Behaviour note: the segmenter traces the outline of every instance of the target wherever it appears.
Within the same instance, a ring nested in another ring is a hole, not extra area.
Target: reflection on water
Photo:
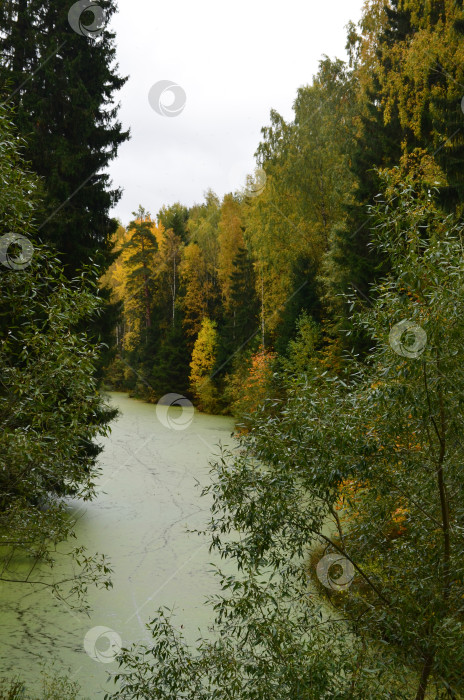
[[[208,521],[209,500],[200,497],[201,489],[195,487],[196,479],[205,485],[208,481],[208,460],[218,452],[218,444],[231,445],[232,419],[195,413],[193,421],[181,430],[170,429],[157,418],[155,406],[129,399],[125,394],[111,394],[111,401],[120,408],[121,414],[114,424],[111,436],[104,440],[105,449],[101,456],[102,475],[99,481],[99,497],[90,504],[70,503],[71,514],[78,515],[77,544],[108,555],[114,569],[112,590],[90,590],[89,599],[92,609],[89,617],[70,611],[47,590],[15,584],[0,584],[0,676],[16,674],[29,683],[31,688],[38,687],[41,663],[55,661],[55,668],[81,684],[83,697],[100,698],[109,690],[108,673],[117,669],[112,650],[121,643],[125,646],[137,640],[149,640],[144,625],[160,605],[174,606],[187,638],[193,641],[197,636],[198,626],[205,630],[211,618],[211,611],[201,605],[205,597],[216,590],[216,582],[211,572],[207,541],[186,532],[186,528],[200,527]]]

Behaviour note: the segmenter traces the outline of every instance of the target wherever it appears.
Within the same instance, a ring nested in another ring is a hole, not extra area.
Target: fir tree
[[[72,29],[68,20],[70,2],[59,0],[50,3],[43,0],[7,0],[0,5],[0,88],[4,96],[15,108],[15,122],[28,143],[24,155],[34,171],[43,179],[44,203],[39,215],[38,233],[42,239],[54,244],[64,263],[66,273],[70,276],[91,259],[105,270],[111,261],[111,237],[118,225],[108,214],[120,197],[120,190],[110,188],[109,176],[101,173],[116,155],[118,147],[129,137],[117,120],[118,106],[112,105],[113,96],[127,80],[119,76],[114,65],[115,51],[114,34],[105,28],[94,38],[81,35]],[[99,2],[106,25],[115,11],[115,5],[107,0]],[[85,12],[80,19],[84,25],[92,24],[92,12]]]
[[[174,205],[162,207],[158,215],[158,220],[166,230],[172,229],[177,236],[185,243],[187,239],[187,225],[189,216],[189,212],[187,208],[179,203],[172,204]]]
[[[66,0],[6,0],[0,4],[0,94],[15,110],[14,119],[21,135],[27,140],[23,155],[42,180],[42,202],[36,213],[37,235],[54,246],[63,263],[66,276],[71,279],[77,271],[90,262],[96,263],[103,274],[113,260],[111,238],[118,225],[109,212],[121,197],[120,189],[112,189],[108,174],[101,173],[116,156],[119,147],[129,136],[117,119],[118,105],[113,104],[114,95],[127,80],[119,76],[115,64],[115,35],[105,27],[116,10],[115,5],[107,0],[99,1],[105,25],[95,38],[79,34],[71,27],[68,18],[71,3]],[[86,321],[83,328],[95,342],[103,341],[101,360],[97,368],[99,375],[112,356],[113,330],[120,312],[118,304],[109,305],[110,290],[105,288],[99,294],[107,303],[98,323]],[[95,17],[88,10],[79,18],[83,27],[91,25]]]
[[[391,9],[385,6],[382,10],[386,15],[382,18],[375,17],[376,23],[372,26],[376,2],[367,8],[361,24],[363,36],[358,36],[352,25],[347,44],[359,89],[357,110],[360,127],[357,137],[353,140],[350,156],[352,170],[356,178],[355,201],[347,205],[347,222],[334,229],[331,254],[332,260],[341,272],[338,282],[337,293],[353,290],[364,297],[369,295],[370,286],[379,273],[380,258],[369,246],[371,238],[368,207],[373,205],[381,184],[376,169],[384,167],[391,167],[399,161],[404,130],[401,126],[397,110],[393,110],[389,122],[385,123],[381,86],[377,70],[373,70],[372,61],[380,62],[385,59],[383,67],[386,72],[390,69],[387,58],[382,59],[390,48],[408,36],[411,30],[408,12],[398,10],[398,0],[393,0]],[[365,56],[363,42],[368,45],[371,34],[375,47],[375,57]]]
[[[189,371],[190,353],[188,348],[181,318],[177,312],[174,325],[170,325],[168,330],[163,339],[157,339],[157,346],[152,363],[151,378],[150,382],[158,399],[168,393],[176,393],[186,396],[189,392]]]
[[[220,334],[217,368],[220,369],[238,351],[247,349],[248,343],[253,343],[253,339],[259,335],[259,304],[256,293],[256,282],[253,264],[245,247],[240,247],[233,263],[232,271],[230,277],[230,292],[229,305],[226,309]],[[224,372],[229,368],[224,367]]]

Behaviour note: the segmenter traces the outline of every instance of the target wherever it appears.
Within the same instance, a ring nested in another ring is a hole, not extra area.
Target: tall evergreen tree
[[[464,122],[462,107],[464,73],[463,58],[464,13],[462,0],[435,0],[426,3],[415,0],[393,0],[389,3],[377,0],[367,2],[359,36],[353,24],[350,28],[348,46],[359,87],[358,102],[360,129],[352,155],[352,167],[358,182],[355,203],[349,207],[348,224],[337,232],[333,255],[344,272],[341,288],[352,286],[364,295],[369,295],[369,286],[381,269],[381,260],[369,249],[370,235],[367,205],[372,205],[379,190],[378,168],[391,167],[398,164],[402,155],[419,148],[433,156],[445,175],[444,181],[434,183],[441,188],[441,203],[449,211],[462,211],[464,198]]]
[[[153,222],[148,212],[141,205],[137,212],[133,213],[134,219],[130,224],[128,230],[131,235],[130,239],[125,243],[124,249],[130,253],[127,262],[130,270],[127,287],[128,291],[134,296],[140,296],[144,312],[144,326],[148,329],[151,325],[151,308],[153,284],[153,268],[154,258],[158,248],[157,240],[153,230]]]
[[[80,320],[99,316],[101,303],[96,294],[97,281],[93,267],[89,265],[82,275],[70,281],[66,280],[55,254],[34,239],[34,221],[37,198],[37,178],[30,172],[21,155],[23,143],[12,126],[10,113],[5,105],[0,105],[0,331],[0,529],[0,579],[7,581],[12,579],[8,569],[13,557],[24,562],[13,579],[31,584],[30,576],[39,562],[52,564],[58,542],[68,538],[73,529],[68,506],[62,499],[71,495],[79,498],[92,497],[98,472],[96,460],[102,449],[99,439],[117,412],[104,404],[97,391],[94,370],[99,348],[76,330]],[[81,549],[75,549],[73,555],[82,568],[76,577],[75,593],[83,593],[98,571],[103,575],[105,568],[93,557],[84,556]],[[41,582],[59,594],[56,575],[48,582],[41,574]]]
[[[295,260],[292,266],[293,292],[285,307],[285,311],[278,329],[278,335],[274,347],[279,354],[284,354],[290,341],[294,338],[298,327],[297,322],[303,312],[314,322],[321,322],[321,304],[318,292],[318,286],[316,282],[316,269],[313,260],[308,256],[301,256]]]
[[[216,363],[218,370],[231,359],[233,355],[241,350],[249,349],[248,344],[253,342],[254,338],[260,339],[259,328],[259,303],[256,293],[256,281],[253,263],[245,247],[240,247],[234,260],[230,280],[230,289],[229,304],[225,311],[224,320],[219,332],[219,344],[218,355]],[[230,366],[224,366],[224,372],[230,370]]]
[[[158,337],[153,343],[154,357],[151,361],[152,367],[150,377],[150,384],[154,390],[157,400],[167,393],[176,393],[184,396],[189,394],[189,379],[191,354],[184,331],[180,311],[175,315],[175,321],[169,327],[162,338]]]
[[[357,119],[359,126],[356,136],[351,142],[350,156],[351,168],[358,184],[354,192],[354,200],[347,204],[347,221],[334,229],[330,255],[333,268],[328,272],[336,295],[352,289],[363,296],[368,296],[370,286],[379,272],[379,256],[373,252],[369,245],[371,239],[368,207],[373,205],[377,194],[381,190],[377,168],[391,167],[399,162],[405,130],[401,125],[397,109],[392,110],[389,120],[386,124],[379,71],[383,60],[383,71],[391,70],[386,57],[391,48],[411,35],[410,12],[398,9],[398,0],[393,0],[390,7],[377,0],[371,0],[366,6],[364,15],[360,23],[360,35],[352,23],[349,27],[347,47],[357,87]]]
[[[72,3],[65,0],[4,0],[0,5],[0,96],[14,108],[16,125],[27,143],[24,154],[32,169],[42,178],[42,202],[36,214],[38,237],[53,244],[61,258],[66,276],[71,279],[77,270],[92,261],[104,272],[113,260],[111,238],[118,225],[109,212],[122,195],[120,189],[112,189],[108,174],[101,173],[116,156],[118,148],[129,136],[117,119],[118,106],[113,103],[114,95],[127,80],[119,76],[115,64],[115,35],[105,27],[117,8],[108,0],[99,1],[105,26],[93,36],[86,36],[85,27],[99,24],[98,17],[88,10],[77,18],[84,33],[80,34],[71,27],[68,16]],[[104,341],[98,372],[113,354],[110,348],[119,311],[119,305],[109,303],[110,289],[102,289],[100,295],[107,303],[98,323],[86,321],[85,329],[95,341]]]
[[[115,64],[115,35],[105,27],[117,9],[109,0],[100,1],[105,26],[95,37],[78,34],[70,25],[68,18],[71,3],[66,0],[6,0],[0,4],[0,89],[3,95],[15,107],[17,127],[27,140],[25,157],[35,172],[44,179],[44,203],[39,215],[39,235],[56,246],[69,276],[91,259],[105,269],[111,261],[111,237],[118,225],[108,214],[121,195],[120,190],[110,188],[109,176],[101,172],[117,154],[118,147],[129,137],[117,119],[118,106],[113,103],[114,95],[127,80],[119,76]],[[93,18],[90,10],[80,16],[81,27],[91,26]]]
[[[185,243],[187,239],[187,224],[189,216],[189,212],[187,208],[179,203],[176,203],[170,206],[163,206],[158,215],[158,221],[164,228],[166,230],[172,229],[177,236]]]

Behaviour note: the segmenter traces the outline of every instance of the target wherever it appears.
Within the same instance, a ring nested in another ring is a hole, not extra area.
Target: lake
[[[108,400],[120,409],[120,415],[113,423],[111,436],[102,440],[104,451],[100,457],[102,473],[98,480],[98,497],[90,503],[70,502],[70,516],[76,519],[77,545],[84,545],[89,553],[100,552],[108,556],[114,569],[112,590],[89,589],[90,617],[70,610],[46,589],[19,584],[0,584],[0,677],[17,674],[32,690],[40,687],[41,663],[54,663],[54,670],[67,676],[81,685],[83,697],[99,698],[115,686],[107,682],[108,673],[117,669],[110,643],[126,645],[136,641],[149,641],[145,625],[160,605],[175,607],[177,618],[187,638],[193,641],[198,635],[199,626],[205,633],[212,618],[211,610],[202,604],[206,596],[218,591],[218,586],[209,564],[208,540],[185,530],[206,525],[209,517],[209,499],[200,497],[201,488],[195,486],[197,481],[204,485],[209,483],[209,462],[219,451],[218,444],[233,446],[233,420],[226,417],[184,413],[182,408],[164,409],[129,398],[126,394],[111,393]]]

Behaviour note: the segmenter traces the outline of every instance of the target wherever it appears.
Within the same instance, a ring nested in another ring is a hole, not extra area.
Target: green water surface
[[[84,637],[96,627],[111,628],[120,638],[124,646],[136,641],[148,641],[145,624],[159,606],[174,607],[188,639],[195,640],[199,626],[205,632],[212,617],[210,609],[202,604],[206,596],[219,590],[211,570],[207,539],[186,532],[186,528],[203,527],[208,520],[210,501],[201,497],[195,481],[208,484],[209,461],[218,453],[217,443],[232,446],[232,419],[195,413],[191,425],[165,427],[157,416],[156,406],[130,399],[126,394],[112,393],[109,400],[122,411],[113,424],[111,436],[103,440],[104,450],[100,458],[102,474],[98,482],[98,497],[90,503],[69,503],[70,515],[78,519],[76,529],[78,545],[84,545],[89,551],[105,553],[111,559],[113,588],[109,590],[89,589],[90,615],[78,614],[53,597],[48,589],[12,583],[0,583],[0,677],[18,675],[32,690],[40,687],[41,663],[54,663],[54,670],[80,683],[83,697],[100,698],[113,687],[107,682],[108,674],[117,670],[117,666],[110,653],[104,663],[93,658],[84,650]],[[108,649],[109,639],[103,636],[96,641],[96,649],[104,655]]]

